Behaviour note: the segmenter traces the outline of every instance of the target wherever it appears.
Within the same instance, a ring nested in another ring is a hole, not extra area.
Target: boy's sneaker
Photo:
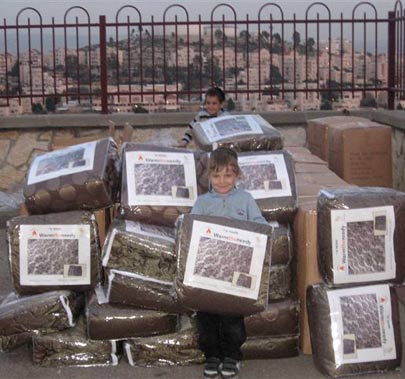
[[[206,361],[203,374],[204,378],[215,379],[220,377],[220,366],[221,362],[219,358],[213,357],[209,357]]]
[[[223,362],[220,370],[222,378],[227,379],[233,379],[237,378],[239,373],[240,367],[240,362],[231,358],[226,357]]]

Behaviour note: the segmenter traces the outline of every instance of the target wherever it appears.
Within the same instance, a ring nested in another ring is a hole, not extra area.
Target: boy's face
[[[205,107],[210,115],[215,115],[221,110],[222,106],[222,104],[216,96],[207,96],[205,100]]]
[[[210,182],[214,190],[218,193],[222,195],[227,195],[235,186],[238,178],[231,166],[227,166],[220,170],[215,172],[212,172],[209,177]]]

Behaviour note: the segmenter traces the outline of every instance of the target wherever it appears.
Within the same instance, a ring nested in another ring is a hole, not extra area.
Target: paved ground
[[[129,366],[124,356],[117,367],[78,368],[74,367],[58,368],[43,368],[33,365],[31,361],[31,353],[28,347],[23,347],[12,352],[6,353],[0,353],[0,379],[34,379],[38,378],[61,379],[85,379],[89,378],[106,379],[135,378],[151,379],[155,378],[174,379],[188,379],[201,378],[202,366],[195,366],[164,368],[136,368]],[[282,379],[320,379],[325,377],[317,371],[313,364],[311,356],[300,355],[300,357],[274,360],[243,361],[240,379],[257,379],[261,378]],[[5,231],[0,229],[0,297],[12,291],[8,268],[8,256]],[[404,378],[404,368],[402,372],[398,372],[380,375],[372,375],[353,377],[353,379],[357,378],[396,379]],[[405,306],[401,304],[402,340],[405,341]],[[403,356],[402,367],[404,366],[405,360]]]

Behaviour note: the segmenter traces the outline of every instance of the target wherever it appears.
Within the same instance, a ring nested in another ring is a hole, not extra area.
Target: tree
[[[56,95],[52,95],[54,96],[50,96],[46,97],[45,107],[48,112],[54,112],[56,109],[56,104],[58,104],[61,100],[60,96]]]
[[[227,110],[230,111],[234,110],[235,108],[235,102],[231,99],[233,98],[229,98],[227,102]]]
[[[315,47],[315,40],[311,37],[309,37],[307,41],[307,43],[308,53],[312,53],[315,52],[314,45]]]
[[[369,93],[367,93],[360,102],[360,106],[363,107],[372,107],[376,108],[377,106],[377,104],[375,98]]]
[[[37,114],[46,114],[46,112],[41,103],[33,103],[31,107],[32,111],[32,113]]]
[[[404,109],[401,103],[399,102],[397,105],[396,109],[399,110],[403,110]]]
[[[17,60],[11,69],[10,74],[10,75],[15,77],[19,76],[19,70],[20,64],[18,60]]]
[[[133,109],[134,114],[135,113],[148,113],[148,110],[144,108],[141,104],[135,104],[132,109]]]
[[[300,33],[296,31],[294,31],[294,32],[292,37],[293,41],[294,46],[293,44],[294,49],[296,49],[300,46],[301,38]]]
[[[331,110],[333,109],[332,102],[328,100],[326,100],[321,103],[320,110]]]

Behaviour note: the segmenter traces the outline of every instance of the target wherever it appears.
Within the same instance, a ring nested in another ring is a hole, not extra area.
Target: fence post
[[[106,37],[106,15],[99,15],[99,23],[100,45],[100,76],[101,98],[101,111],[104,115],[108,113],[107,75],[107,61],[106,42],[107,44]]]
[[[395,16],[395,12],[391,10],[388,14],[388,75],[388,109],[393,110],[395,106],[395,84],[396,76],[395,70],[396,64],[396,36],[395,23],[396,25]]]

